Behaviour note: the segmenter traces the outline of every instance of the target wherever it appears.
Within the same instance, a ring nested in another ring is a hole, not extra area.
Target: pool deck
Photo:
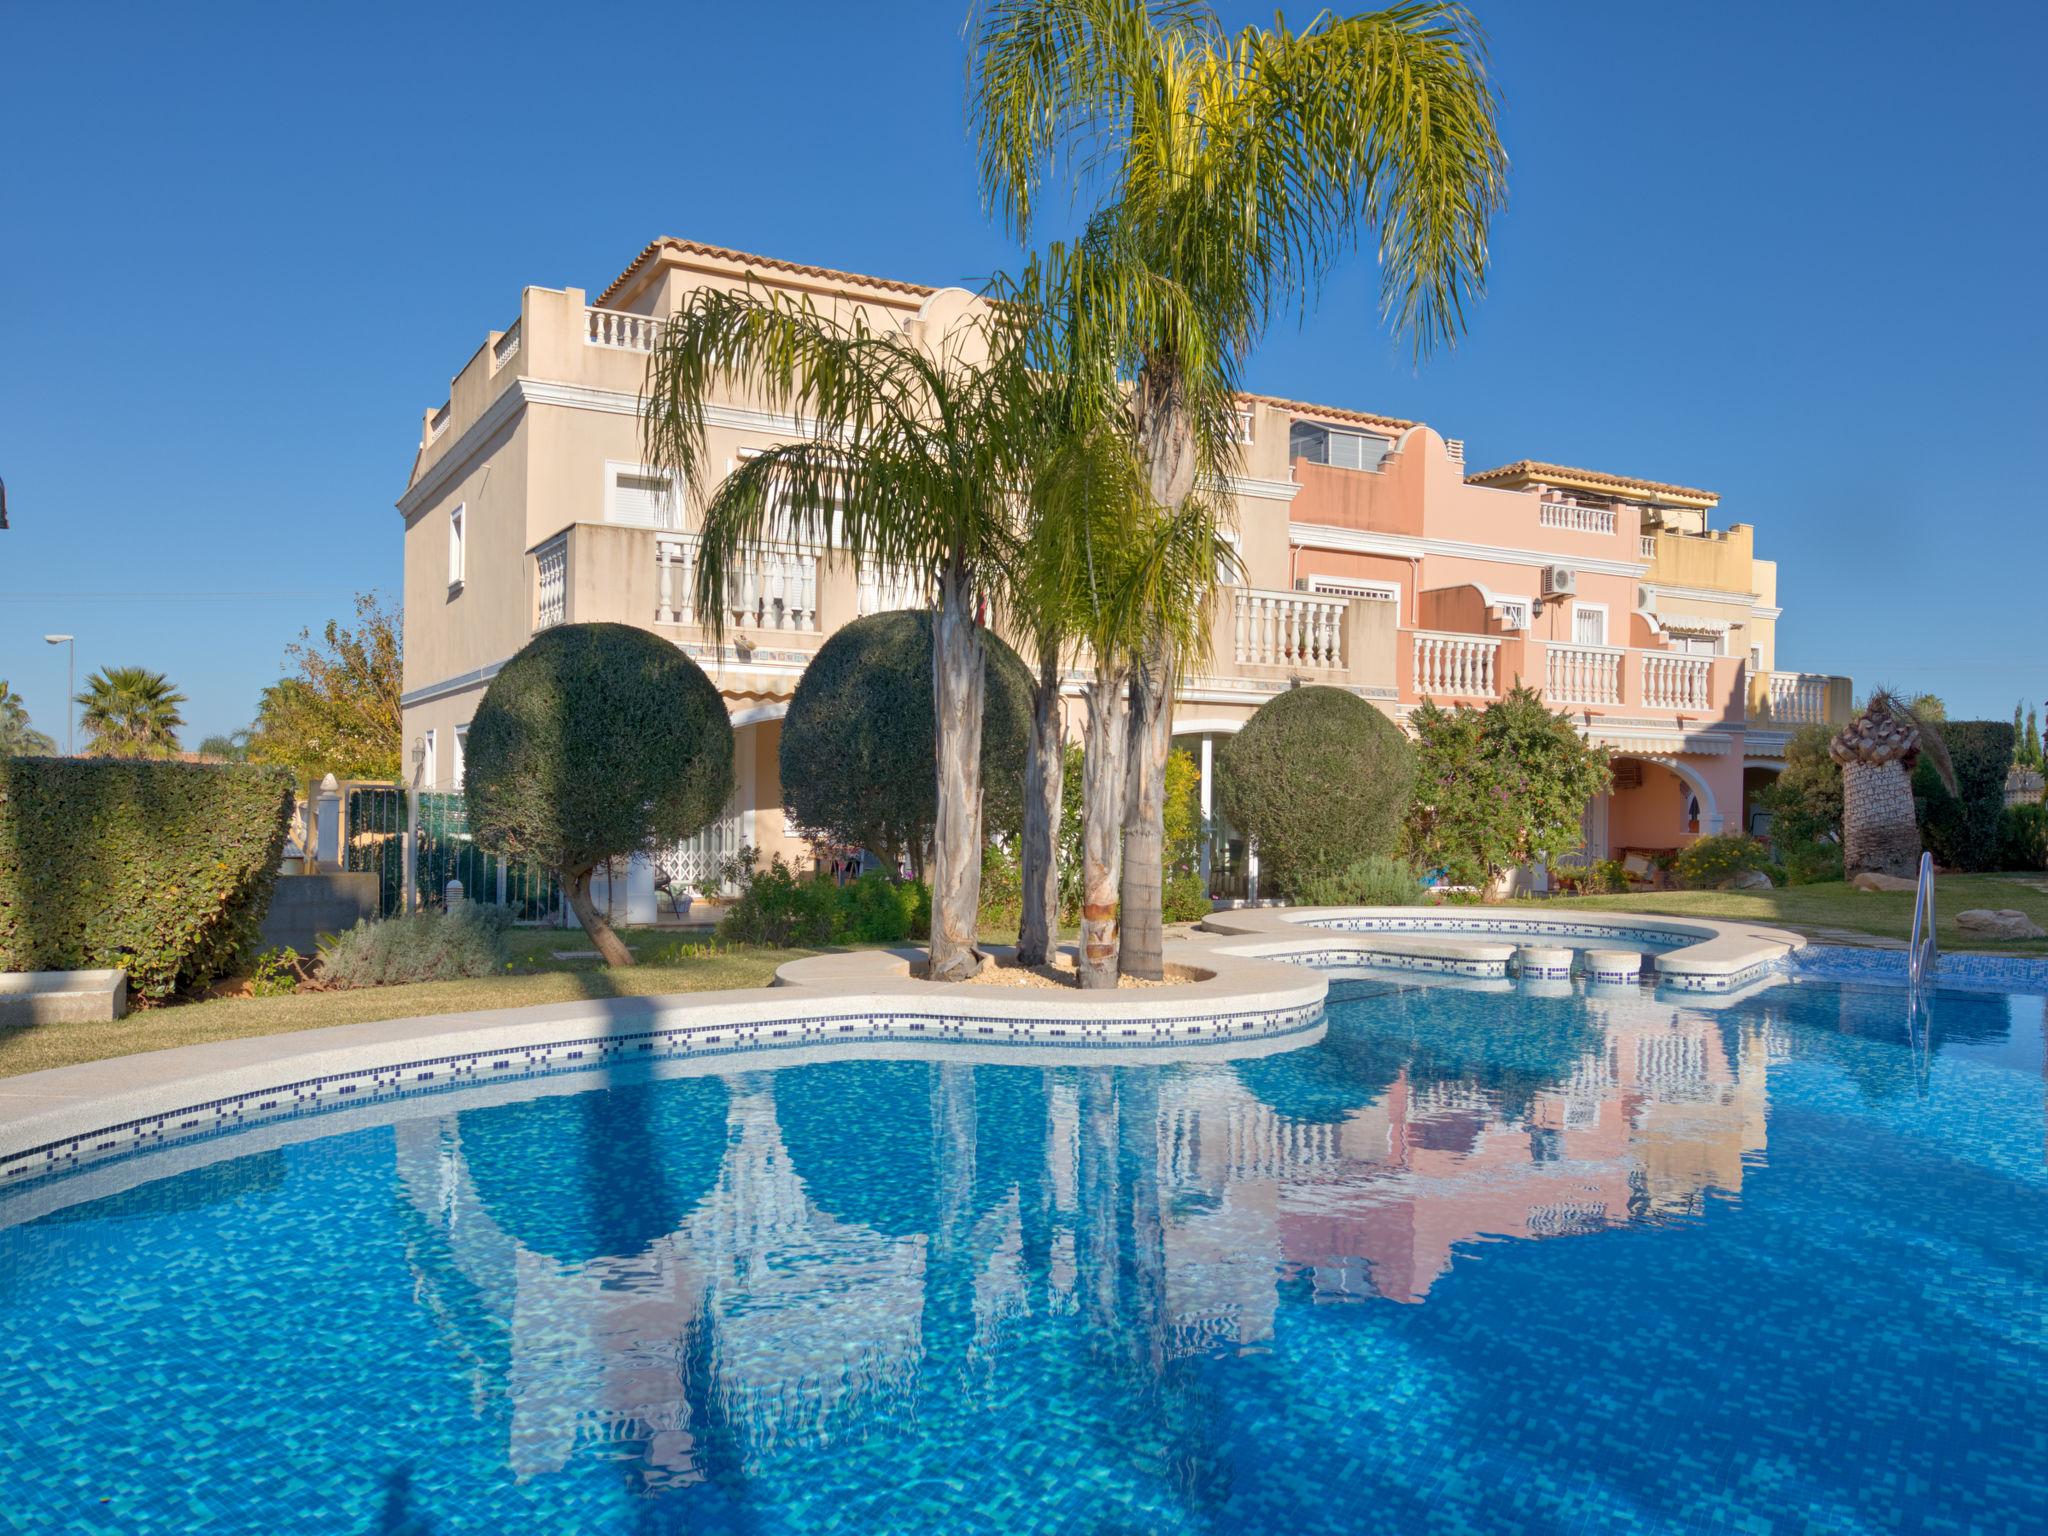
[[[1155,987],[1092,991],[926,983],[909,974],[922,950],[868,950],[806,958],[782,967],[774,988],[586,1002],[403,1019],[174,1048],[0,1079],[0,1193],[105,1163],[162,1162],[133,1156],[271,1124],[303,1126],[289,1140],[338,1130],[331,1116],[453,1092],[534,1093],[533,1078],[666,1071],[731,1070],[740,1054],[776,1053],[775,1063],[823,1052],[942,1057],[969,1048],[977,1061],[1014,1060],[1045,1066],[1254,1054],[1308,1043],[1320,1035],[1328,969],[1368,967],[1482,981],[1507,978],[1518,948],[1564,935],[1612,947],[1680,945],[1654,960],[1659,982],[1693,992],[1728,992],[1769,973],[1806,942],[1795,933],[1743,924],[1604,913],[1562,918],[1470,908],[1259,908],[1217,913],[1190,939],[1168,943],[1166,961],[1208,973],[1203,979]]]

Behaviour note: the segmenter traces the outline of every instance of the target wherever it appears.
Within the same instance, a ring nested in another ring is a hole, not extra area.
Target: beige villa
[[[1246,581],[1217,595],[1211,661],[1179,694],[1174,731],[1202,764],[1204,811],[1210,808],[1212,746],[1277,692],[1302,682],[1346,687],[1400,721],[1420,699],[1477,704],[1527,682],[1616,755],[1616,788],[1586,810],[1589,856],[1676,849],[1691,837],[1745,826],[1754,788],[1782,767],[1786,736],[1801,723],[1847,719],[1850,680],[1780,667],[1776,564],[1756,557],[1750,525],[1716,526],[1717,495],[1700,489],[1532,460],[1468,473],[1463,444],[1418,421],[1251,394],[1242,399],[1243,463],[1230,484]],[[807,662],[833,629],[861,615],[924,603],[924,584],[914,573],[856,566],[830,547],[761,545],[728,592],[724,643],[714,645],[695,610],[693,509],[667,479],[643,463],[637,401],[654,335],[681,295],[703,286],[765,285],[921,340],[942,334],[981,302],[967,291],[830,270],[669,238],[650,243],[603,292],[527,287],[505,330],[491,333],[455,375],[447,400],[427,412],[405,494],[405,738],[421,789],[460,786],[465,728],[494,672],[539,630],[560,622],[606,620],[643,626],[683,647],[724,691],[736,731],[736,796],[721,821],[653,862],[689,880],[741,843],[802,860],[808,847],[783,816],[777,756],[781,719]],[[730,463],[806,428],[737,394],[707,408],[711,455]]]

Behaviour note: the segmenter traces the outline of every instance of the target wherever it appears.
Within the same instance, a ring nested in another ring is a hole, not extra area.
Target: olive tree
[[[929,611],[903,610],[863,617],[834,632],[805,669],[783,723],[779,755],[784,804],[793,820],[806,829],[867,849],[893,868],[904,853],[919,870],[937,818],[936,733],[933,686],[933,616]],[[982,705],[981,758],[982,820],[985,832],[1017,836],[1022,816],[1022,783],[1030,718],[1031,679],[1015,652],[993,633],[986,635],[987,669]]]
[[[534,638],[492,680],[468,730],[464,785],[470,825],[480,847],[506,858],[531,861],[552,868],[591,942],[610,965],[631,965],[631,953],[597,911],[590,896],[593,871],[607,860],[695,834],[719,814],[733,788],[733,733],[722,698],[704,672],[675,646],[648,632],[618,623],[556,625]]]
[[[1223,815],[1239,831],[1256,840],[1262,866],[1282,892],[1291,892],[1300,882],[1337,873],[1363,857],[1391,855],[1398,844],[1415,777],[1413,752],[1400,730],[1384,713],[1356,695],[1335,687],[1311,686],[1287,690],[1263,705],[1241,731],[1222,745],[1217,762],[1217,795]]]

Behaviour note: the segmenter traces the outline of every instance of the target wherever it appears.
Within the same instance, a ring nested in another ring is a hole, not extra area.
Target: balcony
[[[1849,677],[1793,672],[1767,672],[1751,679],[1751,710],[1758,724],[1787,729],[1816,724],[1846,725],[1853,712],[1853,685]]]
[[[1546,500],[1539,503],[1538,518],[1540,527],[1573,532],[1612,535],[1616,530],[1616,514],[1612,508],[1581,505],[1571,500],[1556,501]]]
[[[1415,631],[1412,636],[1413,691],[1419,698],[1435,700],[1492,699],[1500,696],[1501,637],[1425,631]]]
[[[727,578],[723,622],[726,627],[772,633],[819,633],[818,587],[820,550],[792,544],[760,544],[742,547]],[[700,541],[696,534],[659,533],[655,534],[656,601],[654,623],[695,625]]]
[[[1573,644],[1551,644],[1545,647],[1545,698],[1553,704],[1612,706],[1622,703],[1624,648]]]
[[[1233,655],[1236,665],[1322,671],[1345,670],[1344,631],[1348,598],[1280,590],[1236,588],[1232,590],[1233,614]]]

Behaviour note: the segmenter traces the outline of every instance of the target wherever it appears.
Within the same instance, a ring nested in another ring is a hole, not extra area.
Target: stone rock
[[[1972,909],[1958,914],[1955,920],[1959,928],[1975,936],[2002,939],[2031,939],[2048,938],[2048,932],[2021,911],[2012,909]]]
[[[1724,882],[1722,888],[1728,890],[1751,890],[1774,889],[1774,883],[1768,874],[1760,870],[1744,870],[1737,872]]]
[[[1868,892],[1887,891],[1913,892],[1917,887],[1914,879],[1867,871],[1856,874],[1850,882],[1856,889]]]

